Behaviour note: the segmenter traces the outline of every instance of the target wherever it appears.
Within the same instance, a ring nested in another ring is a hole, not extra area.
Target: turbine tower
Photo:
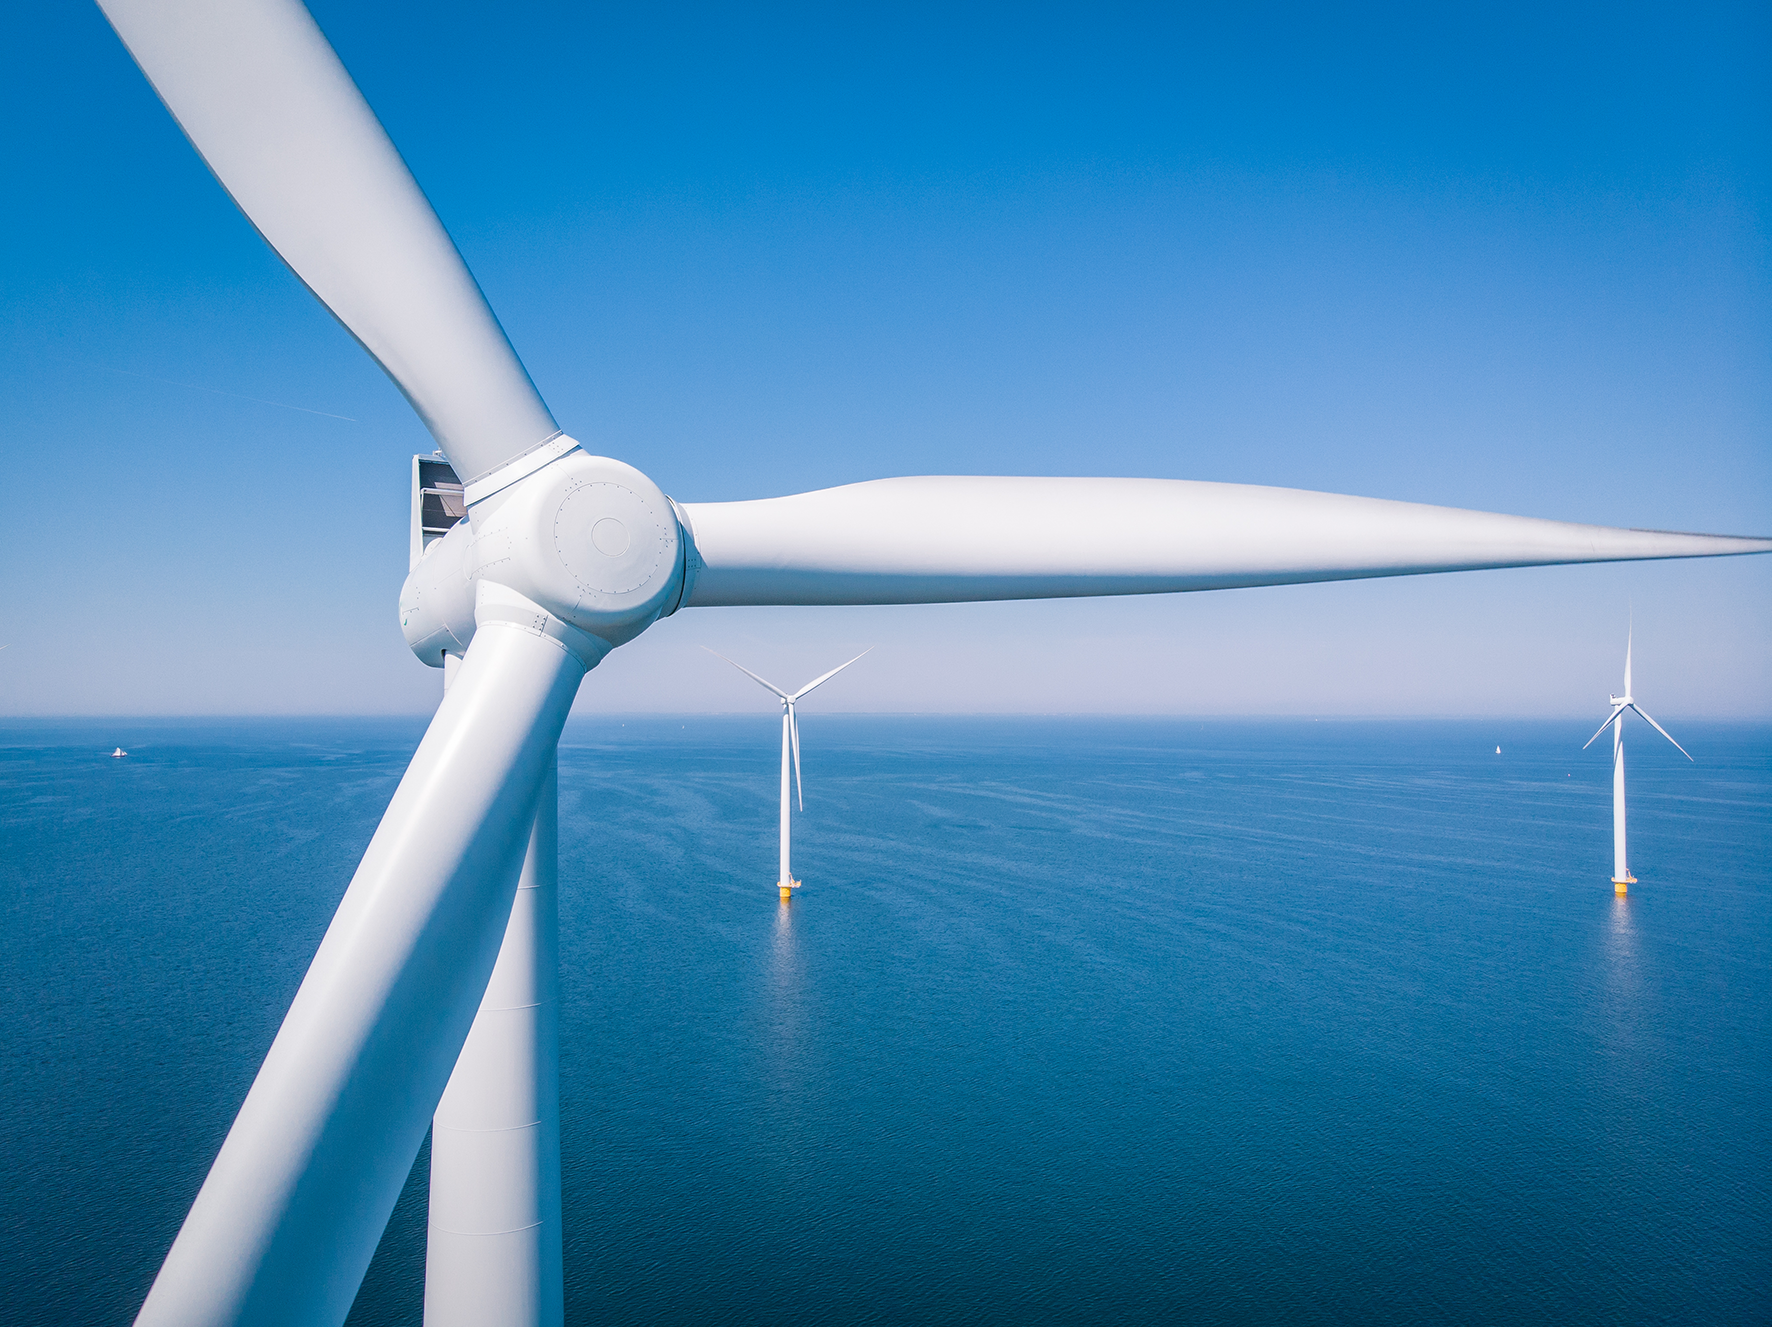
[[[558,425],[407,165],[301,0],[99,0],[106,17],[215,176],[277,254],[385,371],[420,416],[461,485],[462,520],[420,549],[399,596],[403,633],[418,658],[451,674],[448,687],[138,1316],[143,1327],[342,1325],[433,1117],[454,1136],[434,1161],[426,1324],[560,1323],[559,1162],[551,1101],[555,1046],[551,920],[556,746],[581,681],[606,655],[680,609],[720,605],[910,604],[1163,593],[1523,566],[1772,552],[1772,540],[1619,529],[1297,490],[1157,478],[901,477],[758,501],[677,503],[634,466],[587,452]]]
[[[802,883],[792,878],[790,864],[790,809],[789,764],[791,751],[794,781],[799,794],[799,810],[804,811],[800,766],[800,748],[797,725],[796,702],[866,654],[866,650],[811,682],[795,693],[789,694],[755,673],[716,651],[707,650],[744,673],[779,698],[783,709],[780,788],[779,897],[783,903],[790,901],[792,890]]]
[[[1627,648],[1622,696],[1608,696],[1613,711],[1583,747],[1587,749],[1610,725],[1613,729],[1613,830],[1615,865],[1613,879],[1616,895],[1625,895],[1629,885],[1637,881],[1629,872],[1627,862],[1626,837],[1625,763],[1622,725],[1625,711],[1633,711],[1691,760],[1690,755],[1650,716],[1635,703],[1632,690],[1632,631],[1627,631]]]

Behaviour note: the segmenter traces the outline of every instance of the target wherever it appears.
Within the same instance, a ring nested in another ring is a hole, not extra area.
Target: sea
[[[1633,887],[1620,899],[1611,886],[1610,758],[1585,723],[803,716],[805,811],[795,819],[797,896],[784,908],[775,891],[779,720],[759,715],[575,718],[560,746],[563,1156],[567,1320],[600,1324],[1369,1323],[1747,1324],[1772,1322],[1772,725],[1678,723],[1691,763],[1640,724],[1629,733]],[[0,1319],[10,1324],[127,1324],[143,1300],[423,728],[422,720],[0,720],[0,1118]],[[422,1151],[355,1305],[353,1325],[421,1322],[427,1155]]]

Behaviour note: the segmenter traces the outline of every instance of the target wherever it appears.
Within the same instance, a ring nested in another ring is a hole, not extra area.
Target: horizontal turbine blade
[[[470,482],[535,448],[559,430],[453,243],[401,157],[309,13],[298,0],[100,0],[101,8],[206,163],[271,246],[380,364],[413,405],[463,481]]]
[[[989,477],[917,477],[880,480],[774,499],[683,505],[701,564],[687,606],[925,603],[1159,593],[1549,564],[1772,552],[1772,540],[1628,530],[1290,489],[1176,480]]]
[[[1582,749],[1586,749],[1610,726],[1616,721],[1624,708],[1624,706],[1617,706],[1588,741],[1584,743]]]
[[[705,651],[727,662],[747,675],[785,702],[791,702],[793,698],[787,693],[740,664],[706,646],[701,646]]]
[[[870,652],[872,647],[868,649],[804,686],[791,698],[796,701],[800,699]]]
[[[1637,705],[1633,702],[1628,706],[1653,727],[1691,761],[1693,759],[1665,729]]]
[[[455,1064],[491,975],[513,900],[539,794],[584,668],[553,640],[514,626],[482,625],[362,860],[241,1110],[137,1318],[138,1327],[219,1327],[223,1324],[343,1324]]]

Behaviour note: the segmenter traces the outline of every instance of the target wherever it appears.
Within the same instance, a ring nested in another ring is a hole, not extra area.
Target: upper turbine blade
[[[1633,701],[1628,707],[1648,722],[1683,754],[1688,756],[1689,761],[1693,759],[1665,729],[1637,705]]]
[[[706,646],[701,646],[707,652],[727,662],[773,693],[785,702],[791,702],[793,698],[774,685],[740,664]]]
[[[701,565],[687,605],[924,603],[1171,592],[1545,564],[1772,552],[1772,540],[1627,530],[1289,489],[1174,480],[987,477],[922,477],[881,480],[780,498],[741,502],[683,504]]]
[[[469,483],[534,448],[559,431],[453,243],[394,146],[311,16],[297,0],[100,0],[101,8],[210,168],[271,246],[380,364],[411,402],[463,481]]]
[[[793,696],[792,700],[798,700],[870,652],[872,647],[868,649],[804,686]]]
[[[1605,730],[1617,720],[1620,714],[1625,707],[1621,705],[1615,707],[1607,719],[1583,746],[1583,750],[1587,749]]]

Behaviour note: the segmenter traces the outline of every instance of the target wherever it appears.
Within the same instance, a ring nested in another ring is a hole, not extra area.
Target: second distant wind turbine
[[[1622,729],[1623,716],[1627,709],[1635,712],[1678,749],[1689,761],[1693,758],[1651,717],[1635,703],[1632,690],[1631,633],[1627,632],[1627,653],[1625,662],[1623,696],[1608,696],[1613,708],[1608,718],[1584,746],[1585,751],[1610,725],[1614,731],[1613,807],[1615,866],[1613,881],[1616,895],[1626,895],[1628,885],[1637,881],[1628,871],[1626,847],[1625,769]]]
[[[779,897],[784,902],[791,900],[791,891],[802,883],[792,878],[790,864],[790,799],[789,766],[791,757],[795,787],[799,794],[800,810],[804,810],[796,705],[799,700],[865,655],[866,651],[833,669],[791,694],[723,655],[709,649],[710,653],[734,666],[779,698],[783,708],[780,795]]]

